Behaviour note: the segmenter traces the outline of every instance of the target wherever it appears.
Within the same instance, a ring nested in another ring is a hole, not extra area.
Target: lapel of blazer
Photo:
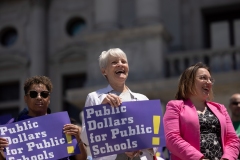
[[[184,105],[187,115],[186,113],[185,118],[190,120],[191,121],[193,125],[189,126],[188,131],[185,133],[188,133],[188,138],[191,139],[192,145],[199,150],[200,150],[200,127],[198,115],[195,107],[191,101],[191,99],[190,101],[189,99],[184,101]]]

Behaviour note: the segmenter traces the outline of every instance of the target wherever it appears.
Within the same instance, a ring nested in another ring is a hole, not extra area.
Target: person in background
[[[232,124],[231,120],[224,105],[212,101],[213,97],[213,93],[212,89],[214,82],[209,69],[207,66],[200,62],[189,67],[181,74],[178,86],[178,90],[175,97],[176,100],[172,100],[167,103],[163,120],[166,142],[167,147],[171,153],[171,160],[202,160],[206,159],[213,160],[236,160],[240,149],[240,143]]]
[[[234,94],[230,97],[229,104],[229,108],[231,112],[231,119],[235,130],[238,136],[239,139],[240,137],[240,93],[236,93]],[[239,153],[238,159],[240,159],[240,155]]]
[[[125,53],[121,49],[117,48],[112,48],[107,51],[103,51],[99,57],[99,64],[102,75],[105,77],[109,84],[106,88],[101,89],[88,94],[85,104],[85,107],[97,105],[102,104],[109,104],[113,107],[118,107],[122,102],[127,101],[134,101],[149,100],[146,96],[142,94],[132,92],[126,85],[125,83],[127,79],[129,71],[129,67],[127,57]],[[157,157],[154,156],[154,151],[151,147],[150,149],[146,149],[139,151],[132,152],[128,152],[121,154],[117,155],[113,155],[99,158],[92,158],[95,160],[140,160],[140,155],[145,156],[143,160],[152,160]],[[89,145],[86,132],[84,117],[82,120],[82,129],[81,138],[83,142],[87,145]],[[90,152],[89,147],[87,147],[88,151],[88,155],[91,156]]]
[[[236,132],[239,138],[240,138],[240,93],[237,93],[233,94],[230,98],[229,104],[229,108],[231,112],[231,119]]]
[[[23,120],[40,116],[43,116],[51,113],[50,108],[48,107],[50,103],[50,94],[53,88],[52,83],[48,77],[44,76],[35,76],[28,78],[25,82],[24,87],[25,97],[24,95],[24,100],[28,107],[24,109],[15,120],[16,121],[14,122]],[[63,132],[66,134],[72,135],[76,137],[81,154],[79,154],[79,156],[78,160],[86,160],[86,154],[85,147],[81,140],[80,135],[80,130],[78,126],[73,124],[65,124],[63,128]],[[1,150],[0,160],[5,159],[3,152],[3,149],[8,146],[8,141],[4,138],[0,137],[0,152]],[[69,160],[69,157],[68,157],[61,159],[64,160]]]

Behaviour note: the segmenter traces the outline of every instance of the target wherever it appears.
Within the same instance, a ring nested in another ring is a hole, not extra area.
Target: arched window
[[[67,23],[66,30],[68,34],[68,35],[73,36],[75,36],[82,32],[85,28],[86,27],[86,23],[84,19],[79,17],[73,17],[75,18],[71,18]]]
[[[8,47],[12,46],[13,45],[14,45],[17,40],[18,36],[17,31],[15,28],[11,27],[7,27],[3,29],[2,29],[0,33],[0,42],[3,46]]]

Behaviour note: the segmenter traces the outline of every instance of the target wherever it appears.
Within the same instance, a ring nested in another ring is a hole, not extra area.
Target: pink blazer
[[[200,126],[198,116],[196,109],[190,100],[182,101],[184,100],[172,100],[167,103],[166,110],[163,120],[166,141],[166,145],[171,153],[171,160],[198,160],[204,155],[200,151]],[[225,158],[229,160],[233,160],[237,159],[240,147],[240,142],[233,127],[231,120],[226,109],[224,105],[213,102],[206,102],[211,111],[216,115],[220,122],[221,128],[221,138],[222,142],[223,154],[222,158]]]

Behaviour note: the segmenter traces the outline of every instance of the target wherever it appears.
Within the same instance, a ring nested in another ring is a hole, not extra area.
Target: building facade
[[[112,48],[120,48],[127,54],[130,68],[127,84],[132,91],[143,93],[150,99],[161,99],[163,110],[169,100],[174,98],[180,73],[191,64],[201,61],[210,66],[216,82],[214,86],[215,100],[226,105],[231,94],[240,91],[240,2],[236,0],[204,0],[198,1],[180,0],[69,0],[2,0],[0,4],[0,114],[11,113],[15,115],[26,106],[23,99],[23,84],[26,78],[35,75],[46,75],[52,80],[54,87],[51,97],[51,102],[50,106],[53,112],[67,110],[71,117],[78,119],[88,93],[107,85],[106,81],[100,72],[98,64],[98,57],[102,51]]]

